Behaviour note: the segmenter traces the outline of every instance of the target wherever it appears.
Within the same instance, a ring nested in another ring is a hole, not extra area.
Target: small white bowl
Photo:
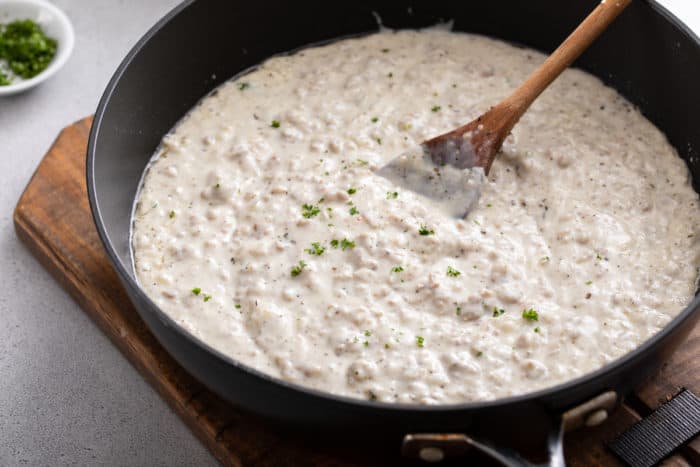
[[[47,36],[57,41],[57,48],[55,56],[46,68],[36,76],[25,80],[16,77],[12,85],[0,86],[0,96],[15,94],[28,90],[49,78],[63,66],[72,52],[74,44],[74,30],[67,16],[55,6],[43,0],[0,0],[0,24],[6,24],[17,19],[31,19],[39,25]]]

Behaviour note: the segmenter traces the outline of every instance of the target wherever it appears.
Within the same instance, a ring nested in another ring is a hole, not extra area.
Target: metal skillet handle
[[[550,433],[547,444],[548,448],[548,459],[546,463],[540,464],[532,463],[525,459],[512,449],[501,447],[478,441],[464,434],[410,434],[405,436],[402,448],[403,455],[410,458],[416,458],[429,463],[439,462],[445,459],[460,457],[473,449],[477,450],[507,467],[565,467],[563,452],[563,423],[560,423],[557,428]]]
[[[601,423],[607,418],[608,412],[614,408],[618,400],[617,394],[613,391],[608,391],[594,398],[567,411],[553,421],[552,428],[547,437],[547,460],[543,463],[532,463],[512,449],[477,440],[465,434],[439,434],[433,433],[409,434],[404,437],[402,448],[403,455],[410,458],[419,459],[429,463],[439,462],[444,459],[461,457],[471,450],[475,449],[508,467],[565,467],[563,448],[563,432],[574,430],[584,425],[591,426]]]

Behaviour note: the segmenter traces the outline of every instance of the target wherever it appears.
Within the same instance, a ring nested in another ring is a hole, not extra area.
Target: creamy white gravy
[[[133,219],[133,251],[138,280],[150,297],[181,326],[230,357],[282,379],[337,394],[388,401],[431,404],[492,399],[536,390],[585,374],[637,347],[677,315],[693,296],[698,262],[698,197],[689,184],[689,171],[662,134],[621,96],[594,77],[578,70],[567,70],[533,105],[506,141],[483,189],[478,204],[463,221],[444,214],[426,199],[374,174],[383,164],[422,141],[471,120],[512,91],[545,57],[539,53],[480,36],[428,30],[384,32],[270,59],[251,73],[223,85],[194,108],[164,139],[144,179]]]

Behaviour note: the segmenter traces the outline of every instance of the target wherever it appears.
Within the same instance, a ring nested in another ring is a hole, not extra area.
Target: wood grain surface
[[[357,446],[327,445],[268,424],[264,420],[231,406],[194,379],[168,355],[145,326],[128,299],[100,243],[89,209],[85,177],[85,155],[91,118],[86,118],[64,129],[38,167],[19,201],[14,214],[16,234],[58,281],[224,466],[271,466],[286,465],[321,466],[388,465],[389,461],[381,456]],[[685,387],[700,396],[700,328],[696,328],[688,340],[669,362],[602,425],[567,434],[565,446],[567,461],[571,466],[622,465],[605,447],[605,443]],[[677,454],[666,460],[662,465],[675,466],[700,465],[700,439],[696,437]]]

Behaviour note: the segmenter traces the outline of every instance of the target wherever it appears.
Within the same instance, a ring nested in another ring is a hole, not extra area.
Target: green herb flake
[[[357,165],[360,166],[364,166],[368,165],[369,162],[365,160],[359,159],[357,159],[356,162]]]
[[[368,330],[366,330],[365,329],[364,334],[367,337],[371,337],[372,335],[372,333]]]
[[[376,138],[377,143],[380,145],[382,145],[382,139],[380,138]]]
[[[347,249],[352,249],[356,246],[354,241],[349,240],[345,238],[340,242],[341,249],[343,250],[343,251]]]
[[[0,86],[5,86],[11,84],[11,80],[7,77],[7,75],[1,72],[0,73]]]
[[[170,219],[174,218],[176,214],[174,210],[171,210],[169,213],[169,217]]]
[[[372,123],[377,123],[379,119],[378,117],[372,117],[371,120]]]
[[[522,313],[522,317],[527,320],[532,321],[538,321],[538,313],[535,309],[531,308],[526,310],[524,309]]]
[[[390,345],[389,343],[385,343],[384,346],[385,349],[390,349]]]
[[[199,295],[201,292],[201,288],[197,287],[196,287],[191,290],[191,292],[195,295]]]
[[[483,351],[478,351],[476,354],[477,359],[478,357],[482,357],[483,355]]]
[[[416,342],[417,346],[423,348],[424,346],[425,341],[424,337],[420,336],[416,336]]]
[[[292,277],[296,277],[301,274],[304,269],[306,268],[307,264],[302,260],[297,263],[299,264],[292,267],[290,272]]]
[[[276,120],[272,120],[271,124],[270,126],[274,128],[279,128],[281,125],[280,121]]]
[[[441,110],[441,106],[436,105],[431,108],[432,113],[433,112],[439,112]]]
[[[369,346],[369,342],[368,341],[364,341],[363,344],[366,348],[367,347]]]
[[[504,314],[505,312],[505,310],[496,306],[494,306],[492,316],[494,317],[498,317]]]
[[[358,215],[360,212],[357,208],[353,206],[349,211],[349,214],[352,215]]]
[[[393,73],[391,72],[390,71],[387,75],[388,78],[392,78],[393,77]]]
[[[398,265],[391,268],[391,271],[395,273],[399,273],[404,271],[404,268],[402,266]]]
[[[207,294],[203,294],[203,301],[205,302],[209,301],[212,297],[211,295]]]
[[[335,239],[334,239],[330,241],[330,244],[332,248],[338,248],[339,244],[340,244],[339,240]]]
[[[418,231],[421,236],[435,235],[435,232],[433,229],[429,229],[426,224],[421,224]]]
[[[237,309],[241,309],[241,305],[240,304],[236,304],[235,307]]]
[[[540,327],[538,326],[539,327],[535,327],[534,330],[535,333],[540,333]]]
[[[357,189],[353,187],[352,187],[347,190],[347,192],[350,196],[351,195],[355,194],[357,191]]]
[[[238,84],[238,88],[241,92],[242,91],[249,88],[250,87],[250,83],[246,82],[242,82]]]
[[[457,306],[456,309],[456,315],[459,316],[460,316],[462,311],[461,308],[462,307]]]
[[[386,197],[388,199],[397,199],[398,195],[398,192],[396,191],[392,192],[387,192]]]
[[[312,242],[310,248],[304,250],[311,255],[321,256],[325,251],[325,247],[321,246],[319,242]]]
[[[391,50],[387,48],[383,48],[382,51],[383,53],[387,53]]]
[[[460,275],[462,273],[451,266],[448,266],[446,274],[451,277],[456,277]]]
[[[302,215],[303,217],[308,219],[314,217],[320,213],[320,209],[318,206],[309,204],[306,204],[302,205]]]
[[[584,284],[588,285],[592,285],[593,281],[591,280],[589,280]]]

